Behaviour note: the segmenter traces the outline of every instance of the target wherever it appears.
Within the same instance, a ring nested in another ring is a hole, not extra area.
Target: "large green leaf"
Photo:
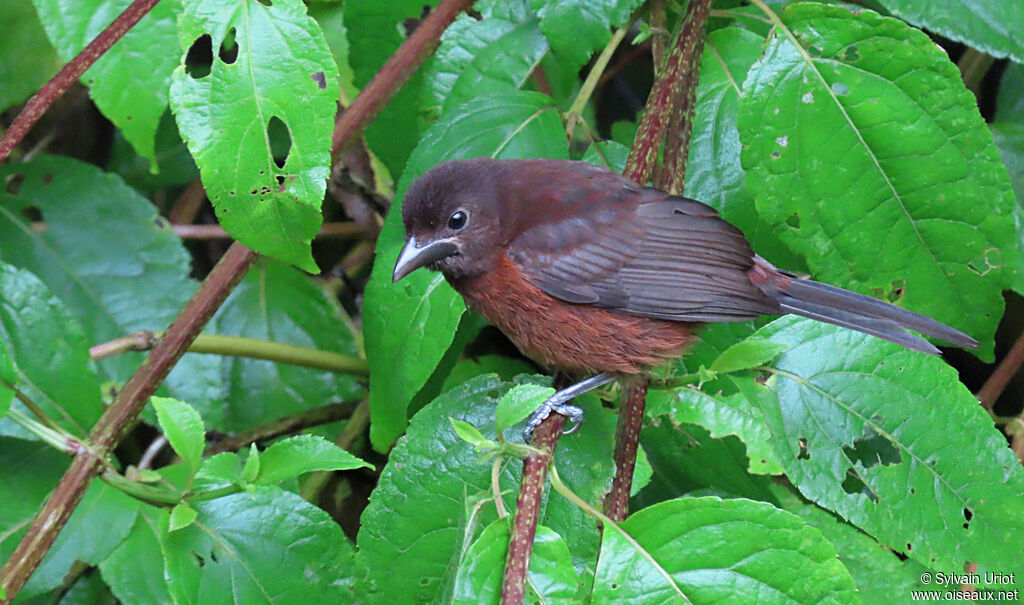
[[[293,494],[271,487],[255,487],[251,491],[195,504],[197,522],[168,534],[169,511],[146,506],[128,538],[101,566],[103,576],[119,599],[132,604],[168,602],[217,605],[308,602],[313,603],[351,603],[352,596],[348,588],[352,574],[352,547],[337,524],[324,512]]]
[[[237,57],[217,51],[209,74],[198,78],[183,64],[173,72],[170,100],[180,129],[200,169],[204,184],[222,225],[238,240],[259,252],[289,262],[311,272],[317,271],[309,246],[321,223],[320,207],[329,170],[329,148],[338,88],[337,69],[322,32],[299,0],[276,0],[272,2],[198,0],[188,3],[177,28],[182,49],[187,50],[203,36],[210,36],[214,50],[237,43]],[[274,157],[270,133],[275,119],[287,129],[289,146],[284,158]]]
[[[165,0],[156,4],[140,22],[133,27],[87,70],[81,78],[97,106],[123,133],[140,155],[149,159],[155,169],[154,138],[160,119],[168,104],[168,88],[176,61],[175,53],[176,19],[181,10],[181,0]],[[131,4],[131,0],[84,0],[69,6],[60,0],[33,0],[49,38],[65,61],[74,57],[126,8]]]
[[[611,38],[610,27],[625,25],[632,11],[641,4],[641,0],[531,0],[531,4],[541,18],[541,29],[547,38],[556,57],[567,63],[567,69],[577,69],[586,63],[592,53],[602,48]]]
[[[799,318],[786,317],[766,326],[757,334],[790,346],[774,363],[770,385],[778,398],[760,398],[777,457],[793,484],[809,499],[836,512],[883,543],[936,570],[962,570],[967,561],[977,563],[982,570],[1024,569],[1024,546],[1018,538],[1019,519],[1024,517],[1024,469],[975,398],[958,380],[956,371],[937,357],[917,353],[856,332]]]
[[[991,129],[997,146],[1009,173],[1017,199],[1014,209],[1015,226],[1018,236],[1018,248],[1015,265],[1014,290],[1020,293],[1024,293],[1024,115],[1021,115],[1016,123],[1006,122],[998,122],[991,125]]]
[[[467,422],[478,428],[487,439],[496,439],[494,419],[498,398],[512,386],[489,374],[476,377],[439,397],[414,416],[407,435],[396,445],[363,517],[358,542],[361,565],[368,572],[360,591],[371,602],[406,603],[447,602],[452,594],[456,570],[465,556],[464,549],[496,515],[491,492],[491,464],[474,454],[472,446],[456,436],[450,419]],[[576,433],[562,441],[556,451],[556,463],[567,485],[590,502],[598,502],[610,484],[614,470],[610,448],[615,428],[615,418],[592,397],[577,401],[586,411],[587,419]],[[541,511],[541,523],[561,535],[570,548],[576,569],[593,568],[599,537],[594,521],[559,496],[550,496]],[[499,476],[505,509],[513,510],[521,466],[518,460],[506,460]],[[393,573],[395,565],[404,569],[400,576]]]
[[[606,527],[593,594],[593,603],[682,603],[683,595],[694,605],[709,603],[849,603],[855,600],[855,587],[849,573],[837,559],[835,549],[819,532],[791,514],[764,503],[706,497],[672,500],[646,508],[629,517],[620,526],[631,541],[613,527]]]
[[[1002,290],[1009,286],[1013,253],[1012,195],[1005,169],[974,101],[948,57],[922,32],[868,10],[802,3],[790,6],[784,13],[786,25],[800,46],[796,48],[784,31],[774,31],[765,54],[748,75],[739,121],[748,186],[755,195],[758,210],[790,248],[804,256],[817,278],[860,291],[876,294],[960,328],[985,342],[978,355],[992,358],[992,336],[1003,310]]]
[[[745,94],[741,87],[751,65],[760,57],[764,44],[764,38],[734,26],[709,33],[703,53],[686,174],[685,195],[714,207],[728,221],[742,230],[757,252],[774,263],[792,270],[801,269],[805,263],[791,252],[773,232],[771,226],[757,214],[752,196],[745,186],[745,174],[740,161],[741,145],[737,123],[740,100]]]
[[[86,344],[91,346],[140,330],[165,331],[197,287],[189,277],[190,261],[187,251],[150,202],[115,176],[103,172],[93,166],[64,157],[40,156],[26,163],[0,165],[0,179],[9,179],[17,185],[0,192],[0,260],[33,272],[63,302],[85,331]],[[185,356],[170,373],[166,385],[173,396],[204,408],[224,395],[215,358],[199,356]],[[106,381],[125,382],[145,358],[143,353],[127,352],[97,364]],[[39,212],[45,221],[45,230],[31,223],[30,218]]]
[[[37,91],[60,67],[60,61],[48,40],[32,4],[23,0],[0,0],[0,10],[5,16],[5,22],[9,24],[0,40],[0,81],[3,85],[0,89],[0,112],[24,100],[31,94]]]
[[[1010,57],[1019,62],[1024,62],[1024,4],[1016,0],[958,0],[946,2],[935,2],[928,0],[877,0],[894,15],[902,18],[913,24],[933,31],[998,57]]]
[[[218,311],[213,323],[216,331],[221,334],[252,338],[351,355],[358,354],[349,327],[342,319],[339,306],[302,273],[282,263],[264,259],[255,265]],[[359,380],[353,376],[264,360],[236,357],[223,357],[220,362],[222,375],[229,388],[226,398],[219,407],[204,411],[204,419],[208,427],[228,431],[239,431],[277,418],[339,401],[359,399],[364,390]]]
[[[0,262],[0,346],[5,349],[4,373],[7,377],[14,376],[13,386],[23,393],[57,423],[75,435],[84,436],[102,412],[100,387],[82,330],[62,303],[31,273]],[[10,402],[10,392],[0,383],[0,398]]]
[[[407,425],[406,410],[413,397],[424,385],[451,344],[465,306],[458,294],[447,285],[441,275],[423,270],[415,272],[397,284],[392,284],[392,271],[405,237],[401,219],[401,197],[414,179],[435,164],[454,159],[487,156],[503,158],[530,157],[567,158],[565,135],[551,99],[539,93],[515,91],[504,94],[478,98],[447,111],[424,135],[412,155],[399,183],[396,198],[379,237],[373,272],[367,287],[364,308],[366,350],[371,369],[370,389],[371,437],[376,448],[385,451]]]

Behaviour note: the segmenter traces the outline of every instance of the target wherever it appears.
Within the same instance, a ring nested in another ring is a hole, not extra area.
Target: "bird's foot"
[[[528,418],[526,427],[524,430],[524,441],[529,442],[535,429],[553,412],[561,414],[569,419],[571,426],[567,429],[563,431],[563,434],[570,434],[577,430],[584,417],[584,413],[581,407],[557,401],[558,393],[556,393],[539,406]]]
[[[546,399],[537,410],[532,413],[528,420],[524,433],[524,441],[529,442],[535,429],[554,411],[567,417],[572,424],[563,434],[569,434],[577,430],[582,422],[584,415],[583,410],[579,407],[568,403],[576,397],[615,380],[616,375],[609,373],[600,373],[556,392]]]

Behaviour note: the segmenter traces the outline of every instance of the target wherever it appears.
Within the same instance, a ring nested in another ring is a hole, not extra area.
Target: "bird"
[[[906,329],[970,349],[980,344],[962,331],[887,302],[801,277],[778,268],[754,252],[741,230],[720,217],[717,211],[701,202],[640,185],[613,171],[584,162],[567,160],[476,158],[443,162],[423,173],[409,186],[402,202],[402,219],[407,239],[392,272],[393,283],[422,267],[440,272],[471,309],[499,328],[523,354],[548,368],[587,378],[553,394],[528,420],[525,438],[553,411],[569,416],[573,431],[582,420],[582,410],[569,404],[572,398],[626,375],[642,375],[669,359],[680,356],[697,340],[701,324],[743,321],[766,315],[793,314],[863,332],[926,354],[939,355],[937,347]]]

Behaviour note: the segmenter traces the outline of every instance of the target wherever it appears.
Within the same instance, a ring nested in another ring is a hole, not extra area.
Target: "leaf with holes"
[[[749,69],[760,56],[764,46],[764,38],[749,31],[732,26],[709,33],[703,53],[693,121],[693,129],[686,171],[685,195],[709,205],[719,211],[723,218],[741,229],[757,252],[772,262],[791,270],[800,270],[806,264],[785,246],[773,232],[771,226],[757,214],[752,195],[745,186],[745,174],[740,161],[741,145],[737,122],[739,105],[744,93],[741,87]]]
[[[860,333],[800,318],[787,317],[771,323],[756,334],[790,346],[772,365],[774,377],[768,383],[778,398],[751,397],[761,403],[777,459],[803,495],[820,505],[834,511],[890,547],[936,570],[960,570],[968,562],[978,563],[980,570],[1024,569],[1024,546],[1018,538],[1020,518],[1024,517],[1024,469],[973,395],[958,380],[957,373],[939,358],[914,352]]]
[[[198,0],[188,3],[179,23],[179,37],[183,50],[208,42],[215,51],[209,74],[198,73],[186,64],[174,70],[170,99],[180,130],[199,167],[204,184],[222,225],[238,240],[257,251],[316,273],[309,245],[321,222],[320,207],[329,171],[329,146],[336,106],[337,69],[322,32],[299,0],[249,1]]]
[[[305,275],[291,267],[269,259],[262,259],[253,267],[220,308],[214,320],[218,333],[282,343],[348,355],[357,355],[357,350],[350,328],[342,318],[337,300],[330,298]],[[204,413],[204,420],[210,428],[234,432],[333,402],[359,400],[365,389],[355,376],[258,359],[225,356],[221,360],[221,373],[230,390],[221,406]]]
[[[1024,63],[1024,4],[1017,0],[958,0],[950,2],[934,2],[930,0],[878,0],[880,4],[893,14],[913,24],[961,42],[997,57],[1010,57],[1019,63]]]
[[[877,295],[960,328],[985,342],[977,354],[987,360],[992,358],[992,336],[1003,310],[1002,290],[1010,286],[1013,251],[1012,192],[1005,169],[974,101],[947,55],[922,32],[868,10],[804,3],[791,5],[784,13],[786,31],[775,30],[763,58],[753,67],[745,83],[739,123],[748,186],[755,196],[758,210],[793,251],[805,256],[813,273],[826,282]],[[786,34],[791,31],[798,48]]]
[[[152,169],[156,168],[154,140],[158,125],[168,105],[168,88],[176,61],[174,49],[178,15],[181,11],[181,0],[171,0],[158,3],[80,77],[100,111],[116,125],[140,155],[149,159]],[[131,0],[86,0],[77,2],[71,7],[60,0],[33,0],[48,36],[64,60],[70,60],[131,4]]]
[[[6,348],[4,376],[14,378],[13,385],[0,384],[1,398],[10,401],[9,387],[15,387],[62,427],[75,435],[84,437],[102,412],[100,387],[82,330],[58,298],[54,296],[36,276],[0,262],[0,347]],[[9,432],[9,425],[5,419],[0,425],[0,434]]]
[[[0,178],[8,183],[5,190],[0,190],[0,260],[35,273],[64,304],[84,330],[87,345],[96,345],[136,331],[165,331],[196,289],[196,283],[188,277],[192,265],[187,251],[153,204],[118,178],[91,165],[70,158],[55,156],[39,156],[26,163],[0,165]],[[167,378],[166,391],[197,406],[204,415],[211,406],[218,408],[224,393],[216,359],[209,356],[185,355]],[[143,352],[128,351],[96,363],[103,381],[124,383],[146,358]]]
[[[535,92],[514,91],[506,94],[478,98],[447,111],[424,135],[411,156],[397,188],[396,197],[378,239],[376,259],[366,292],[364,323],[367,356],[371,367],[370,383],[371,437],[377,450],[385,451],[407,426],[407,405],[427,381],[451,344],[465,306],[458,294],[445,283],[441,274],[424,270],[416,271],[397,284],[392,284],[392,271],[405,237],[401,219],[401,197],[414,179],[435,164],[454,159],[487,156],[502,158],[531,157],[567,158],[565,135],[551,98]]]
[[[760,502],[705,497],[671,500],[640,510],[620,524],[621,530],[606,526],[593,592],[593,603],[643,602],[648,603],[688,602],[696,605],[725,602],[751,603],[849,603],[855,599],[855,586],[848,572],[836,558],[835,548],[816,530],[794,515]]]

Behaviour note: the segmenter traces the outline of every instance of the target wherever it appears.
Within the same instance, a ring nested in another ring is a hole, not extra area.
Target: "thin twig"
[[[203,456],[210,456],[221,452],[236,451],[252,444],[275,438],[284,435],[292,434],[307,428],[330,423],[351,417],[357,408],[357,401],[348,401],[329,405],[286,416],[237,434],[226,437],[208,446],[204,452]]]
[[[209,240],[227,240],[233,238],[219,225],[195,224],[173,224],[172,228],[175,234],[184,239]],[[366,231],[354,222],[324,223],[315,237],[320,238],[344,238],[365,235]]]
[[[576,126],[582,119],[582,114],[600,79],[615,51],[625,36],[629,28],[628,25],[617,30],[596,60],[567,113],[565,126],[567,137],[571,143]]]
[[[100,361],[130,351],[144,351],[152,349],[159,341],[158,337],[154,332],[148,331],[140,331],[91,347],[89,351],[90,357],[95,361]]]
[[[35,123],[64,92],[118,40],[156,5],[159,0],[135,0],[109,25],[72,60],[67,64],[35,95],[31,98],[0,140],[0,163],[6,160],[10,153],[20,142]],[[8,598],[14,598],[8,591]]]
[[[191,224],[194,220],[206,198],[206,194],[205,189],[201,181],[197,178],[190,183],[175,202],[168,213],[168,220],[174,225]]]
[[[991,411],[999,397],[1024,362],[1024,332],[1017,339],[1009,351],[975,395],[984,409]]]

